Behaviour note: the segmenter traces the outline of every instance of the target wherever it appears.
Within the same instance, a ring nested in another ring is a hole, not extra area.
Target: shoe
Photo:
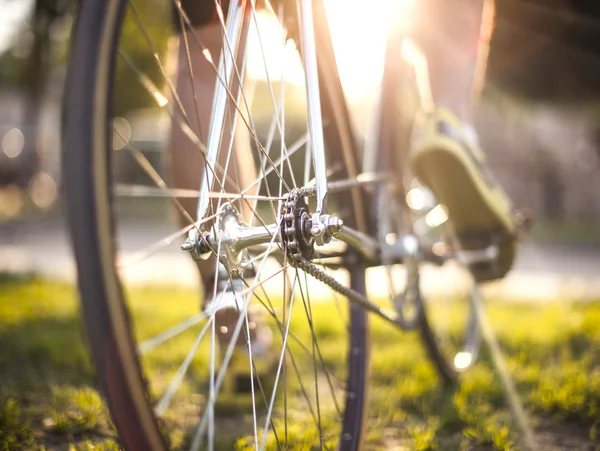
[[[427,119],[416,144],[409,151],[409,160],[413,171],[419,181],[432,191],[437,201],[445,206],[453,233],[458,242],[458,246],[462,251],[482,250],[492,246],[497,247],[497,256],[493,261],[469,263],[469,267],[477,282],[501,278],[509,271],[515,259],[517,247],[517,233],[512,214],[512,203],[487,166],[484,155],[474,138],[474,133],[469,133],[449,110],[439,109]]]

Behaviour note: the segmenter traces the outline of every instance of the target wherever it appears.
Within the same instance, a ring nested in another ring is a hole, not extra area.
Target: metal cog
[[[282,215],[283,219],[281,229],[283,239],[288,255],[293,262],[299,262],[301,259],[310,260],[314,254],[314,239],[308,231],[310,228],[310,216],[308,206],[304,198],[304,195],[310,195],[311,191],[307,192],[303,195],[304,190],[299,189],[291,191],[282,207]]]

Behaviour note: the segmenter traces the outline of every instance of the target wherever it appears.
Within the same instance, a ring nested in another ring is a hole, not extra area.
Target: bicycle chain
[[[390,311],[375,304],[371,301],[363,294],[353,289],[343,285],[330,275],[309,260],[302,254],[300,246],[297,240],[296,226],[297,214],[297,206],[300,199],[304,197],[312,197],[316,196],[316,187],[308,187],[304,188],[294,188],[289,194],[282,208],[283,223],[282,234],[284,245],[292,266],[301,269],[306,273],[325,284],[335,291],[352,301],[359,303],[365,308],[373,312],[394,323],[398,320],[396,312]]]

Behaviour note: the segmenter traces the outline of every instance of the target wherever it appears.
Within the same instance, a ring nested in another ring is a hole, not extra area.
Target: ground
[[[88,356],[74,288],[70,284],[34,278],[3,276],[0,283],[0,450],[38,449],[68,450],[119,449],[119,441],[97,387],[97,382]],[[396,332],[380,321],[373,321],[370,406],[366,450],[489,449],[519,449],[519,430],[511,419],[502,387],[489,353],[484,351],[480,363],[464,375],[456,388],[445,390],[441,388],[414,334]],[[533,427],[540,450],[600,450],[597,433],[600,416],[600,358],[597,350],[600,344],[600,303],[572,304],[566,298],[555,302],[530,305],[511,305],[491,300],[487,307],[510,371]],[[170,311],[154,301],[154,293],[169,290],[172,301],[196,295],[181,288],[139,288],[145,302],[136,308],[136,314],[169,320]],[[332,321],[331,326],[317,332],[331,347],[342,340],[343,325]],[[312,447],[304,441],[305,432],[298,428],[290,432],[296,450]],[[223,449],[244,448],[244,437],[224,437]],[[313,315],[332,317],[331,304],[321,303],[313,306]],[[340,354],[334,352],[325,360],[333,365]],[[175,432],[184,423],[175,418],[171,425]]]

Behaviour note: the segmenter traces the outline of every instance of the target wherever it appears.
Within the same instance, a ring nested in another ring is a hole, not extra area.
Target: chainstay
[[[302,197],[312,197],[316,195],[316,186],[308,187],[296,188],[290,191],[284,206],[283,218],[284,222],[284,239],[286,250],[291,261],[291,265],[302,270],[316,279],[325,284],[351,301],[358,304],[367,310],[396,325],[399,321],[398,314],[394,311],[381,307],[367,298],[366,296],[359,292],[343,285],[333,277],[307,259],[300,253],[299,248],[296,242],[294,225],[295,217],[294,212],[297,201]]]

